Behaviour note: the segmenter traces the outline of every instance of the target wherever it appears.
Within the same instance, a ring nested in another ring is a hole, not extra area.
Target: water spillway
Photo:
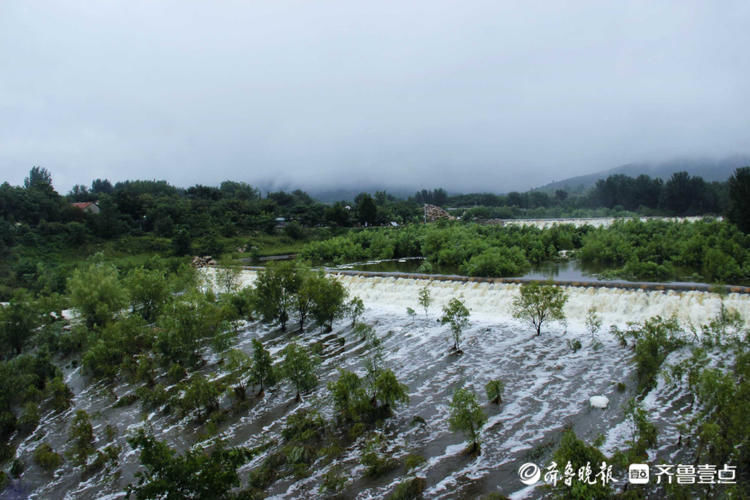
[[[717,316],[723,306],[738,311],[743,318],[750,318],[750,287],[722,287],[723,293],[715,292],[713,286],[697,284],[604,282],[593,283],[554,282],[565,288],[568,298],[564,309],[568,325],[573,327],[582,326],[589,309],[594,307],[605,325],[623,326],[630,322],[641,322],[654,316],[675,317],[685,327],[704,325]],[[423,287],[427,287],[433,300],[432,309],[438,312],[452,297],[462,297],[474,317],[486,320],[509,320],[512,316],[512,300],[518,296],[520,285],[527,280],[513,278],[509,279],[396,273],[378,273],[359,271],[331,271],[342,283],[352,296],[359,296],[368,307],[404,314],[407,307],[418,310],[418,294]],[[256,269],[243,272],[243,283],[248,284],[254,281]]]

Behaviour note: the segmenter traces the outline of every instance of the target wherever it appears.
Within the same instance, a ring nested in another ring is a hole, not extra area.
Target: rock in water
[[[606,409],[609,403],[608,397],[602,396],[592,396],[590,399],[590,405],[595,408]]]

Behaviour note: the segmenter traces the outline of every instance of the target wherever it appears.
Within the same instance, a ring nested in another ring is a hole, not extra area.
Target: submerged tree
[[[513,300],[513,317],[530,321],[535,328],[538,336],[541,334],[541,328],[543,323],[550,320],[556,320],[561,321],[565,319],[563,307],[566,302],[568,297],[563,288],[555,286],[551,284],[542,284],[538,282],[531,282],[521,285],[520,291],[520,295]]]
[[[455,390],[450,406],[449,426],[451,431],[461,431],[469,438],[470,442],[467,451],[472,454],[480,454],[480,440],[479,435],[482,427],[486,421],[487,417],[481,408],[473,391],[463,388]]]
[[[457,298],[452,298],[447,305],[443,307],[443,315],[440,319],[441,324],[449,324],[450,326],[454,343],[453,348],[454,351],[459,351],[459,346],[463,330],[468,327],[470,314],[463,301]]]

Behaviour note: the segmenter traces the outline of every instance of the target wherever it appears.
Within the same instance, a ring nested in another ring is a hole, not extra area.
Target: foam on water
[[[384,362],[409,389],[410,405],[398,408],[382,429],[393,457],[402,458],[408,454],[421,454],[427,460],[410,473],[427,478],[426,498],[474,497],[493,490],[517,498],[536,497],[538,492],[520,483],[516,472],[534,450],[549,449],[566,424],[572,425],[579,436],[590,442],[599,434],[605,435],[604,453],[624,447],[631,431],[623,420],[623,405],[633,394],[632,353],[607,332],[609,325],[645,320],[654,315],[677,316],[683,325],[706,323],[720,311],[721,296],[704,292],[670,292],[568,287],[567,324],[546,324],[540,337],[525,323],[511,318],[512,299],[518,295],[518,285],[506,284],[340,276],[350,294],[360,296],[366,305],[363,321],[371,324],[382,339]],[[113,399],[102,384],[85,384],[79,369],[65,371],[66,379],[76,390],[75,407],[61,414],[44,414],[39,429],[18,448],[27,464],[36,445],[48,440],[56,451],[64,452],[69,421],[75,409],[87,409],[98,429],[110,422],[117,427],[123,478],[111,482],[102,473],[84,481],[79,469],[66,464],[53,478],[29,478],[38,482],[32,496],[47,498],[102,496],[116,497],[138,469],[138,456],[125,441],[125,436],[142,425],[181,451],[200,440],[191,418],[178,418],[154,412],[142,417],[138,404],[118,410],[112,407]],[[364,374],[363,362],[368,353],[366,344],[353,332],[348,321],[338,321],[332,333],[310,330],[301,335],[285,334],[255,321],[244,324],[234,346],[250,353],[252,339],[259,338],[274,356],[293,338],[304,344],[322,343],[324,360],[319,369],[320,386],[295,404],[291,388],[284,383],[256,399],[243,413],[234,415],[218,430],[229,446],[256,446],[278,437],[289,415],[301,408],[315,407],[329,420],[334,417],[326,383],[337,378],[340,367]],[[482,453],[477,458],[464,455],[465,437],[448,429],[449,403],[455,388],[472,387],[489,418],[481,433]],[[658,454],[670,457],[678,423],[691,411],[680,388],[667,387],[662,380],[643,402],[651,420],[660,428]],[[335,462],[351,480],[347,493],[358,498],[382,498],[405,477],[403,470],[379,480],[365,480],[360,460],[364,437],[349,445]],[[451,355],[450,330],[436,321],[442,305],[461,295],[471,310],[471,324],[461,339],[462,356]],[[323,475],[334,465],[314,465],[309,478],[281,480],[267,491],[274,498],[315,497]],[[596,348],[583,325],[583,318],[593,305],[604,320]],[[503,379],[506,388],[501,406],[486,402],[484,384],[493,379]],[[750,318],[750,296],[728,295],[723,303]],[[434,301],[426,317],[416,300],[421,287],[428,286]],[[609,397],[610,405],[602,410],[589,407],[589,397],[597,395]],[[262,461],[262,455],[239,469],[242,478]],[[255,281],[256,272],[244,271],[239,278],[244,287]],[[684,359],[685,351],[676,351],[666,360],[671,364]],[[121,396],[135,389],[125,383],[112,389]],[[575,353],[566,342],[578,338],[583,347]],[[221,373],[223,366],[208,366],[205,373]],[[617,382],[629,384],[626,393],[617,392]],[[417,415],[426,421],[423,426],[411,423]],[[414,317],[406,314],[407,306],[419,311]],[[207,285],[211,285],[213,270],[206,271]]]

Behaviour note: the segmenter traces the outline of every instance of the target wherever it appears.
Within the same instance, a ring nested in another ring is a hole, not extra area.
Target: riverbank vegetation
[[[564,223],[543,229],[530,226],[495,226],[456,222],[447,222],[397,229],[382,229],[353,232],[327,240],[308,243],[300,254],[315,264],[354,262],[375,259],[394,259],[417,256],[426,259],[420,271],[429,272],[440,268],[454,270],[470,276],[521,276],[533,266],[565,257],[576,257],[584,264],[596,269],[605,277],[652,281],[672,281],[677,280],[740,284],[750,281],[750,237],[729,223],[712,219],[689,222],[632,219],[615,222],[607,227],[575,226]]]

